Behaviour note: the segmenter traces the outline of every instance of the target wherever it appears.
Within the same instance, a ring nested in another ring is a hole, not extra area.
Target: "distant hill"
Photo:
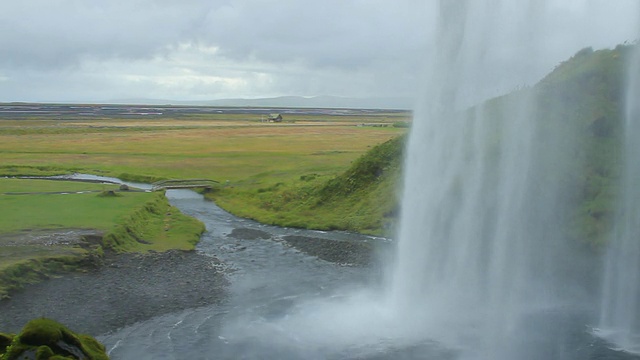
[[[246,99],[239,98],[235,99],[226,99],[199,101],[182,101],[155,99],[123,99],[109,100],[108,103],[125,104],[166,105],[218,106],[229,107],[273,107],[280,108],[284,107],[301,108],[338,108],[361,109],[387,109],[408,110],[413,108],[413,99],[409,98],[395,97],[359,98],[328,96],[302,97],[300,96],[283,96],[281,97]]]

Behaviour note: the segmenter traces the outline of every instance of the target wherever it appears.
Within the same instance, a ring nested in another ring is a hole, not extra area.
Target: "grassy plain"
[[[95,192],[87,193],[71,193],[78,191],[97,191],[118,189],[116,185],[106,185],[55,181],[16,179],[0,179],[0,190],[6,194],[0,195],[0,208],[11,211],[3,211],[0,220],[0,232],[4,233],[29,229],[84,228],[95,229],[106,231],[133,207],[140,206],[150,199],[149,194],[141,193],[128,193],[124,196],[110,198],[97,196]],[[12,192],[32,192],[31,194],[17,195],[11,195]],[[71,194],[49,194],[45,192],[62,192]]]
[[[149,180],[165,178],[208,178],[220,181],[245,182],[252,177],[259,182],[271,180],[275,183],[304,173],[336,174],[346,169],[351,161],[363,153],[368,147],[385,141],[401,133],[403,128],[356,126],[359,122],[353,117],[341,117],[334,119],[319,117],[317,121],[310,121],[308,114],[303,121],[297,119],[295,123],[267,124],[244,120],[185,120],[181,119],[145,120],[136,119],[122,120],[0,120],[0,175],[13,175],[65,170],[125,177],[134,176]],[[392,124],[396,117],[386,122]]]

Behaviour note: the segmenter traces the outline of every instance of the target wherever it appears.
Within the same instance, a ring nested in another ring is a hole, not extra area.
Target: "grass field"
[[[94,191],[101,191],[114,190],[118,189],[118,185],[112,184],[104,184],[68,181],[56,181],[33,179],[24,179],[0,178],[0,196],[6,193],[10,193],[59,192],[71,192]]]
[[[30,229],[44,228],[48,229],[65,228],[87,228],[107,231],[133,208],[141,206],[151,198],[149,193],[134,192],[115,197],[101,197],[94,193],[48,194],[10,195],[0,196],[0,208],[12,210],[6,211],[0,219],[0,232],[9,232]],[[47,181],[54,184],[38,184],[48,182],[42,180],[38,183],[34,180],[0,179],[0,188],[4,190],[5,183],[27,183],[21,186],[9,185],[22,191],[34,190],[39,193],[45,190],[49,191],[52,187],[64,192],[78,191],[100,187],[93,184],[79,184],[67,182]],[[92,185],[83,189],[80,185]],[[65,184],[68,188],[64,189]]]
[[[101,253],[105,247],[115,251],[137,251],[178,249],[193,250],[204,227],[199,221],[184,215],[170,205],[161,193],[152,193],[128,191],[118,191],[118,186],[67,181],[56,181],[25,179],[5,179],[0,179],[0,208],[2,212],[0,219],[0,299],[11,289],[36,280],[41,274],[75,269],[88,257]],[[86,239],[91,235],[104,236],[101,246]]]
[[[326,174],[340,172],[369,147],[394,137],[405,130],[391,127],[358,127],[351,121],[324,121],[289,124],[264,124],[241,121],[200,121],[200,127],[194,128],[193,121],[175,120],[164,120],[161,128],[156,121],[145,123],[141,120],[99,120],[95,123],[73,121],[69,125],[63,120],[0,120],[0,175],[12,175],[28,173],[42,173],[37,168],[50,170],[63,169],[116,176],[133,174],[151,179],[168,178],[208,178],[220,181],[236,182],[259,176],[255,179],[271,178],[275,183],[288,178],[291,173],[297,175],[310,172]]]

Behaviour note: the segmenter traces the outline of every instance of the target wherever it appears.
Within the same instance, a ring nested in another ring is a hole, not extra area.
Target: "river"
[[[219,258],[226,264],[230,281],[229,298],[225,305],[190,309],[142,322],[98,338],[106,345],[112,359],[152,358],[157,359],[202,359],[215,357],[220,359],[303,358],[324,358],[342,353],[346,349],[334,349],[307,336],[314,329],[306,329],[306,335],[294,324],[283,325],[273,319],[283,319],[296,313],[303,312],[317,299],[338,301],[357,289],[369,288],[380,274],[368,268],[339,265],[306,255],[284,244],[280,239],[285,235],[298,235],[319,238],[380,242],[384,239],[342,232],[327,232],[273,227],[233,216],[193,191],[185,190],[171,190],[166,193],[171,203],[183,212],[204,222],[207,229],[197,247],[197,251]],[[244,239],[231,233],[240,229],[263,238]],[[339,326],[339,318],[334,325]]]

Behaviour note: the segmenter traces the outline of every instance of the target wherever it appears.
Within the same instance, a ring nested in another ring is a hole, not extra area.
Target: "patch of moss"
[[[25,325],[20,333],[12,338],[10,345],[6,348],[6,352],[0,357],[0,360],[13,360],[25,358],[32,358],[38,360],[69,359],[108,360],[104,346],[92,337],[87,335],[82,335],[74,333],[63,325],[50,319],[40,318],[31,321]]]
[[[12,341],[15,336],[16,335],[12,334],[0,333],[0,359],[2,359],[2,355],[6,353],[6,348],[11,345]]]

